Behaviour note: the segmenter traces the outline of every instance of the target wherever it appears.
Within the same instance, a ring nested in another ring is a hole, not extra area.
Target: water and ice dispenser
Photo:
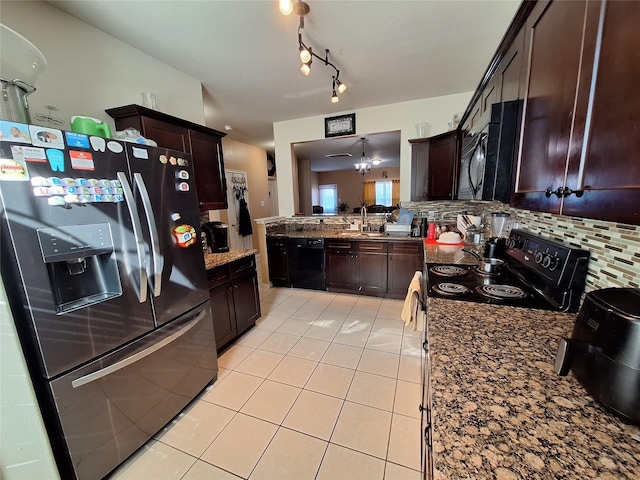
[[[122,294],[112,236],[109,224],[98,224],[43,228],[37,230],[43,259],[46,264],[56,308],[56,313],[61,314],[104,301]]]

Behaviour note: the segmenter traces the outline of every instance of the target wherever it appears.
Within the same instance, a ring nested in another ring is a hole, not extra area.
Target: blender
[[[490,233],[491,237],[502,238],[506,238],[509,234],[511,223],[511,214],[504,212],[495,212],[490,214]]]

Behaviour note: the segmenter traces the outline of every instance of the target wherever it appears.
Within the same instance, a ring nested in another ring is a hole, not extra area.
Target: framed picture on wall
[[[325,118],[325,138],[348,135],[354,135],[356,131],[356,126],[355,113]]]

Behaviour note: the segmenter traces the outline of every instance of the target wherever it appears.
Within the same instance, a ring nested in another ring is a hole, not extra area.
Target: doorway
[[[252,235],[240,235],[239,230],[239,222],[240,202],[243,198],[247,205],[249,204],[249,196],[247,176],[246,171],[230,170],[225,170],[227,188],[229,235],[230,249],[249,249],[253,248],[253,244]]]

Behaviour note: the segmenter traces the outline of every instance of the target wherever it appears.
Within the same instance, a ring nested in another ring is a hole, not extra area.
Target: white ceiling
[[[340,69],[340,79],[349,86],[336,105],[330,102],[332,69],[314,58],[311,74],[306,77],[299,72],[297,33],[299,17],[280,15],[277,0],[125,0],[52,0],[48,3],[113,36],[151,56],[201,81],[205,91],[205,117],[207,126],[224,131],[225,124],[233,127],[228,137],[273,151],[273,122],[318,115],[328,116],[363,108],[457,93],[474,91],[519,5],[521,0],[358,0],[307,0],[311,10],[305,18],[303,41],[322,57],[325,48],[330,49],[330,61]]]

